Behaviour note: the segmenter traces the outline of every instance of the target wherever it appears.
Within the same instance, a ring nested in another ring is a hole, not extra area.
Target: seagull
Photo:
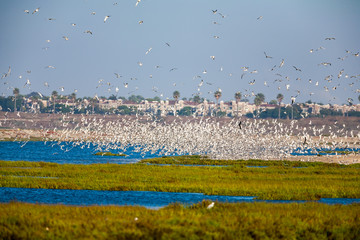
[[[335,38],[333,37],[329,37],[325,38],[325,40],[335,40]]]
[[[145,54],[147,55],[149,53],[151,53],[149,52],[153,49],[150,47],[146,52]]]
[[[105,23],[110,16],[105,16],[104,20],[104,24]]]
[[[140,19],[139,24],[143,24],[143,20],[141,20]]]
[[[50,65],[49,65],[44,68],[49,68],[56,69],[54,66]]]
[[[49,86],[48,82],[44,82],[44,86],[46,87],[50,87]]]
[[[27,79],[26,84],[25,82],[24,87],[28,85],[29,87],[31,84],[31,83],[29,79]]]
[[[38,8],[37,8],[31,13],[33,14],[37,12],[39,12],[40,7]]]
[[[49,21],[57,20],[55,18],[48,18]]]
[[[292,67],[297,71],[300,71],[301,73],[301,69],[300,69],[295,66]]]
[[[87,30],[83,33],[87,33],[91,35],[94,34],[89,30]]]
[[[292,95],[291,100],[291,105],[293,105],[295,103],[296,97],[293,97]]]
[[[137,7],[141,0],[137,0],[136,5],[135,3],[135,7]]]
[[[283,58],[280,64],[279,67],[280,69],[284,64],[284,59]]]
[[[209,57],[213,60],[215,60],[215,56],[211,56]]]
[[[124,87],[127,88],[128,88],[128,83],[124,83]]]
[[[260,16],[256,19],[259,20],[260,20],[264,17],[262,16]]]
[[[213,14],[216,14],[218,10],[212,10]]]
[[[331,66],[331,63],[325,62],[321,63],[318,65],[329,66],[327,65]]]
[[[170,47],[170,45],[167,41],[165,44],[169,47]]]
[[[265,51],[264,54],[267,59],[268,58],[272,58],[272,57],[267,55]]]
[[[120,74],[116,73],[114,73],[116,77],[117,78],[118,78],[122,77]]]
[[[144,65],[143,64],[142,62],[138,62],[138,64],[140,67]]]
[[[91,15],[95,15],[97,13],[95,12],[91,12]]]
[[[213,208],[215,203],[213,202],[207,206],[207,209],[209,209]]]
[[[76,23],[73,23],[70,25],[75,26],[76,26]]]
[[[176,70],[177,70],[177,68],[173,68],[168,71],[170,72]]]
[[[67,41],[70,39],[66,36],[63,36],[63,38]]]
[[[25,13],[29,14],[29,10],[24,10]]]

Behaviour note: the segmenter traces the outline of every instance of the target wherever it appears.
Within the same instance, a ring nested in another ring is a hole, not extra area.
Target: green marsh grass
[[[101,156],[128,156],[125,154],[116,153],[108,152],[98,152],[92,155]]]
[[[260,199],[277,200],[315,200],[321,198],[360,198],[360,170],[359,165],[346,165],[310,163],[304,168],[294,168],[295,162],[281,162],[277,164],[269,165],[265,168],[249,168],[241,164],[229,166],[229,162],[223,161],[227,166],[220,167],[202,166],[161,165],[133,164],[98,164],[84,165],[18,161],[0,161],[0,187],[46,188],[51,189],[74,189],[140,191],[187,192],[203,193],[209,195],[255,196]],[[256,160],[260,166],[271,163],[268,161],[262,161]]]
[[[359,239],[360,233],[360,204],[346,205],[330,205],[315,203],[270,204],[266,203],[241,203],[233,204],[216,202],[212,209],[206,208],[210,202],[204,201],[186,208],[178,203],[158,210],[152,210],[135,206],[92,206],[84,207],[57,205],[43,205],[20,203],[14,202],[0,205],[0,239]]]

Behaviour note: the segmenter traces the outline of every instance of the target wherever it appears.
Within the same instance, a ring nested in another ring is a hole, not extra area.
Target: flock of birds
[[[298,121],[294,120],[287,124],[274,120],[245,120],[233,119],[227,122],[221,122],[218,118],[198,117],[185,120],[180,117],[171,122],[164,122],[149,115],[135,118],[123,118],[116,120],[107,120],[103,117],[95,116],[95,117],[84,115],[76,121],[76,125],[69,122],[75,123],[69,115],[62,115],[62,129],[44,129],[44,132],[53,132],[49,135],[44,135],[43,141],[52,141],[54,145],[59,144],[62,150],[67,152],[74,148],[91,148],[95,151],[109,151],[123,153],[130,151],[138,152],[143,157],[149,154],[155,154],[160,156],[191,155],[195,154],[207,156],[213,159],[283,159],[289,157],[292,153],[303,154],[317,154],[323,147],[328,150],[353,148],[359,146],[360,136],[360,125],[352,130],[346,130],[346,125],[336,122],[331,126],[324,125],[320,126],[313,125],[310,120],[308,127],[300,126]]]
[[[296,149],[298,154],[306,153],[309,149],[315,153],[321,148],[325,146],[332,149],[339,148],[347,148],[360,139],[359,127],[349,132],[340,124],[332,126],[324,126],[318,127],[310,125],[301,129],[296,121],[292,121],[288,126],[276,120],[263,120],[241,121],[234,119],[227,123],[222,123],[210,118],[199,118],[195,121],[188,121],[176,120],[170,123],[164,123],[157,120],[153,115],[146,122],[139,118],[129,120],[125,118],[114,121],[105,121],[100,118],[91,118],[83,116],[80,122],[74,127],[68,127],[49,138],[44,138],[44,141],[53,140],[58,140],[60,145],[66,142],[66,147],[61,147],[65,152],[74,147],[89,147],[95,144],[97,150],[105,151],[114,150],[125,153],[129,148],[133,148],[144,155],[148,152],[161,155],[174,155],[195,154],[206,155],[214,159],[281,159],[289,156]],[[272,62],[269,71],[274,74],[273,84],[277,84],[277,90],[290,90],[292,77],[285,75],[280,71],[288,64],[285,58],[276,59],[264,51],[264,57],[270,61],[277,61],[276,65]],[[329,85],[324,85],[324,91],[335,90],[340,86],[339,80],[353,79],[347,83],[354,92],[360,93],[358,85],[360,74],[349,74],[343,69],[336,69],[337,74],[329,74],[323,78]],[[250,98],[256,96],[251,86],[258,84],[256,75],[261,71],[247,66],[239,68],[241,72],[240,80],[248,78],[243,94],[243,98]],[[206,81],[207,69],[202,69],[192,79],[198,82],[196,95],[202,95],[201,89],[205,84],[212,85],[214,83]],[[345,49],[345,56],[338,57],[336,61],[342,61],[351,57],[359,57],[359,52],[352,52]],[[119,92],[120,88],[100,79],[97,88],[106,85],[109,91],[115,88],[115,94]],[[303,73],[303,68],[290,64],[290,68],[297,74]],[[317,65],[322,68],[332,68],[334,64],[324,61]],[[292,104],[300,94],[304,94],[301,90],[297,89],[291,98]],[[324,51],[326,47],[322,46],[316,49],[309,49],[310,54],[314,54],[319,51]],[[216,10],[212,10],[213,14],[222,19],[228,17]],[[41,8],[37,8],[33,11],[25,10],[25,14],[39,14]],[[11,74],[11,66],[2,76],[2,80],[8,78]],[[312,87],[319,86],[319,81],[308,80]],[[103,20],[104,24],[111,20],[111,15],[106,15]],[[30,88],[31,82],[28,77],[23,86]],[[114,77],[118,79],[123,78],[122,74],[114,72]],[[327,37],[324,41],[336,41],[335,37]],[[92,30],[87,29],[83,32],[90,35],[94,34]],[[154,48],[150,47],[145,51],[145,55],[149,54]],[[211,61],[217,61],[216,56],[209,54]],[[214,19],[213,25],[221,25],[218,19]],[[68,116],[63,114],[63,123],[66,124]],[[125,79],[123,84],[124,88],[128,88],[129,84]],[[66,41],[70,41],[69,36],[65,35],[61,37]],[[175,66],[170,68],[169,73],[179,69]],[[47,65],[46,69],[58,69],[52,65]],[[213,39],[222,39],[220,35],[213,35]],[[152,90],[158,93],[158,86],[153,86]],[[268,87],[271,82],[264,80],[264,85]],[[264,21],[263,16],[259,16],[256,21]],[[137,61],[138,66],[143,67],[143,61]],[[135,8],[140,4],[141,0],[135,1]],[[165,47],[172,47],[171,43],[165,42]],[[49,83],[44,81],[44,86],[49,88]],[[160,69],[161,65],[156,65],[154,69]],[[297,77],[295,81],[302,81],[301,77]],[[61,92],[65,91],[65,87],[60,87]],[[130,80],[137,80],[137,77],[131,77]],[[96,15],[96,12],[91,12],[90,15]],[[56,18],[48,18],[50,22]],[[216,91],[208,91],[209,95]],[[228,73],[230,78],[234,73]],[[309,92],[310,97],[315,93]],[[354,101],[349,97],[348,102]],[[75,27],[77,23],[70,23]],[[222,65],[219,70],[224,71]],[[140,20],[139,25],[145,22]],[[24,78],[20,74],[19,79]],[[28,75],[32,72],[27,70]]]

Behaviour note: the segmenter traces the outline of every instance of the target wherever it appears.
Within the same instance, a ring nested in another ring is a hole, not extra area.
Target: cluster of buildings
[[[200,116],[211,115],[215,112],[222,112],[230,116],[240,116],[245,115],[248,113],[252,113],[256,110],[263,109],[261,110],[278,108],[278,105],[268,104],[262,104],[258,106],[248,102],[238,102],[234,100],[229,102],[220,101],[219,104],[205,100],[203,102],[199,103],[183,100],[179,100],[151,101],[144,100],[138,103],[120,99],[116,100],[102,100],[100,99],[98,104],[101,109],[115,109],[121,106],[126,106],[135,109],[140,112],[150,112],[159,114],[164,116],[170,113],[176,115],[178,111],[179,111],[186,107],[191,108],[193,115]],[[315,114],[319,114],[321,109],[329,109],[342,112],[344,115],[348,112],[353,111],[360,111],[360,104],[350,106],[348,105],[336,105],[338,104],[330,105],[331,104],[322,105],[314,103],[308,104],[299,104],[304,113]],[[291,106],[289,104],[280,104],[281,107]]]
[[[95,106],[101,109],[111,110],[112,109],[117,109],[121,106],[125,106],[138,112],[149,112],[163,116],[170,114],[175,115],[180,111],[186,107],[191,110],[191,114],[198,116],[212,115],[217,112],[222,112],[228,116],[242,116],[260,109],[264,110],[269,109],[275,109],[279,107],[278,105],[269,104],[265,103],[258,106],[248,102],[238,102],[234,100],[229,102],[219,101],[219,104],[205,100],[203,102],[199,103],[183,100],[170,100],[152,101],[144,100],[139,103],[121,99],[112,100],[101,98],[95,101],[84,99],[81,101],[76,101],[72,99],[57,99],[55,103],[80,109]],[[332,105],[328,104],[324,105],[313,103],[307,103],[299,105],[303,113],[308,114],[319,114],[321,109],[328,109],[341,112],[344,116],[347,112],[354,111],[360,111],[360,104],[350,106],[348,105],[338,105],[336,104]],[[40,99],[33,103],[31,97],[25,100],[27,106],[34,110],[39,109],[40,102],[45,107],[52,107],[52,101]],[[281,107],[292,106],[289,104],[280,104]]]

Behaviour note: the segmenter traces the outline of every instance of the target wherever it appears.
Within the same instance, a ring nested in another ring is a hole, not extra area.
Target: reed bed
[[[186,208],[178,203],[158,210],[153,210],[135,206],[94,206],[82,207],[58,205],[41,205],[11,202],[7,204],[0,204],[0,239],[359,239],[360,233],[360,204],[346,205],[329,205],[314,203],[271,204],[267,203],[241,203],[233,204],[216,202],[213,208],[206,209],[210,202],[204,201]]]
[[[249,168],[242,165],[236,165],[219,167],[205,166],[161,165],[133,164],[97,164],[85,165],[16,161],[0,161],[0,187],[44,188],[51,189],[75,189],[137,191],[190,192],[203,193],[209,195],[255,196],[265,200],[315,200],[321,198],[360,198],[360,169],[353,166],[326,164],[316,164],[302,168],[295,168],[289,165],[271,166],[264,168]],[[269,161],[263,161],[264,165]]]

